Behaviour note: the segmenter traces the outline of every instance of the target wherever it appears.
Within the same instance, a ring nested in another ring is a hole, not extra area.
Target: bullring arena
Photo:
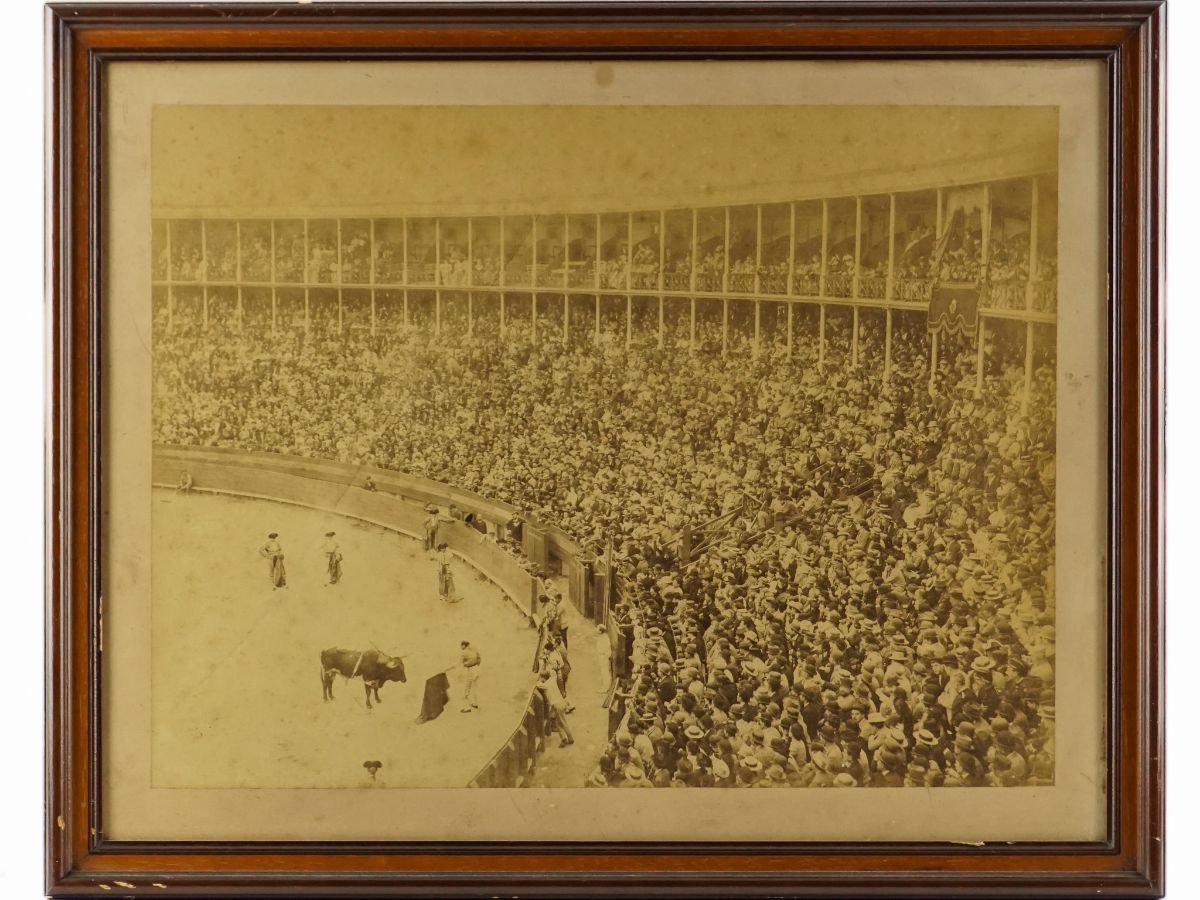
[[[163,786],[935,787],[1048,785],[1054,783],[1057,181],[1054,141],[1016,141],[986,154],[844,172],[790,193],[731,185],[718,204],[696,192],[655,208],[517,203],[431,214],[427,208],[188,212],[162,205],[154,220],[154,783]],[[321,701],[317,656],[329,646],[403,656],[408,682],[384,684],[378,708],[365,710],[361,680],[336,679],[334,701]],[[439,600],[436,561],[419,543],[427,508],[439,517],[461,603]],[[482,652],[479,710],[461,714],[460,639]],[[424,680],[449,669],[450,703],[437,720],[416,724]],[[274,591],[259,546],[278,531],[289,569],[289,588]],[[323,586],[321,538],[334,529],[345,555],[343,582]]]
[[[530,576],[474,532],[443,522],[441,536],[457,548],[449,556],[456,588],[455,603],[439,597],[436,553],[425,552],[415,528],[424,511],[416,501],[389,493],[387,473],[377,473],[383,492],[325,479],[362,478],[360,470],[276,461],[276,471],[264,472],[249,454],[215,454],[160,447],[155,459],[154,558],[167,563],[154,566],[153,776],[155,787],[456,787],[469,785],[510,738],[530,702],[537,633],[529,614]],[[362,682],[335,678],[333,702],[323,702],[318,675],[320,651],[330,647],[376,649],[403,658],[408,681],[387,683],[372,710],[366,707]],[[480,705],[469,714],[462,714],[462,673],[454,669],[463,638],[487,648],[486,669],[476,689]],[[450,684],[445,712],[431,721],[417,723],[425,679],[447,670]],[[275,590],[258,548],[270,532],[278,533],[286,550],[287,588]],[[339,583],[328,585],[322,535],[333,529],[345,558]],[[598,700],[589,709],[596,721],[582,727],[594,756],[606,736]],[[602,664],[580,672],[576,680],[603,694]],[[595,635],[584,633],[578,639],[600,661],[607,639],[597,653]],[[173,490],[185,470],[194,484],[187,493]],[[366,760],[383,763],[372,777],[363,767]]]
[[[439,600],[434,563],[425,557],[418,542],[377,527],[291,506],[202,495],[183,497],[160,491],[155,497],[155,552],[182,560],[156,582],[154,699],[155,707],[154,779],[157,787],[342,787],[371,782],[362,762],[375,759],[384,763],[374,781],[419,786],[465,785],[505,739],[529,694],[529,669],[535,635],[495,586],[481,582],[469,565],[454,565],[465,599],[452,605]],[[317,675],[319,652],[328,647],[369,648],[376,643],[403,657],[410,680],[386,685],[374,710],[366,709],[361,684],[337,679],[334,702],[323,703]],[[458,714],[459,685],[453,685],[448,711],[430,723],[416,724],[425,678],[449,667],[456,660],[459,637],[479,634],[489,637],[488,677],[480,684],[481,709],[470,717]],[[269,529],[288,536],[289,589],[274,592],[256,548]],[[346,573],[337,586],[324,586],[325,568],[317,536],[336,526],[346,557]],[[207,665],[180,665],[197,646],[203,649]],[[361,578],[369,563],[372,580]]]

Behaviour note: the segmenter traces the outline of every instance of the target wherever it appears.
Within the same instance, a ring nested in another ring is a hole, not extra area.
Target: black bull
[[[355,651],[336,649],[328,649],[321,652],[321,677],[324,700],[333,700],[333,678],[339,674],[348,679],[359,677],[363,678],[367,709],[372,708],[372,693],[376,702],[380,702],[379,689],[383,683],[391,681],[406,682],[406,675],[402,659],[377,650]]]

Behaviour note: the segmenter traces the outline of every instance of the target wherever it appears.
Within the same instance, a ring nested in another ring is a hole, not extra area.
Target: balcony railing
[[[580,288],[593,287],[595,283],[595,271],[594,267],[590,262],[582,266],[574,267],[569,270],[568,281],[569,286],[575,288]]]
[[[826,295],[833,297],[849,297],[853,296],[853,276],[849,274],[832,274],[827,276],[826,283]]]
[[[625,289],[627,282],[627,272],[624,264],[616,264],[611,262],[602,266],[601,271],[601,287],[607,289],[618,290]]]
[[[987,286],[982,298],[982,306],[986,309],[1022,310],[1026,307],[1027,291],[1027,281],[1020,281],[994,282]]]
[[[813,273],[796,273],[793,279],[794,287],[793,293],[800,296],[818,296],[820,293],[820,275]]]
[[[631,283],[631,287],[636,290],[658,290],[658,276],[657,269],[642,270],[640,271],[635,269],[632,273]]]
[[[476,260],[476,265],[472,274],[472,284],[480,286],[498,286],[500,281],[500,262],[498,258],[490,258],[492,259]]]
[[[276,280],[281,282],[302,283],[305,279],[305,266],[303,258],[291,255],[286,257],[277,257],[275,270]]]
[[[893,299],[902,302],[925,303],[930,300],[932,291],[932,281],[928,279],[918,279],[907,278],[895,280]]]
[[[527,264],[516,262],[511,262],[504,268],[504,275],[506,286],[528,287],[531,285],[530,276],[530,268]]]
[[[1057,309],[1056,280],[1042,280],[1033,283],[1032,304],[1033,312],[1046,313],[1056,313]]]
[[[281,288],[292,303],[295,288],[352,288],[345,296],[338,292],[339,322],[346,322],[345,304],[362,301],[361,288],[388,292],[414,291],[418,297],[435,289],[586,294],[590,292],[741,297],[871,305],[927,304],[931,296],[933,190],[927,207],[908,203],[900,221],[883,232],[874,224],[857,238],[829,219],[828,198],[760,205],[755,226],[740,208],[737,231],[731,228],[733,209],[725,210],[723,227],[708,210],[652,211],[660,227],[648,234],[635,223],[646,221],[646,212],[604,214],[580,226],[554,216],[458,217],[451,222],[434,216],[250,218],[158,218],[153,222],[151,271],[155,286],[166,288],[167,301],[193,294],[219,309],[229,288]],[[1057,307],[1054,255],[1023,261],[1032,248],[1002,236],[999,244],[978,240],[969,255],[956,249],[940,259],[942,280],[979,281],[984,256],[1005,261],[993,274],[1043,273],[1041,280],[994,282],[981,298],[981,306],[995,317],[1053,320]],[[871,198],[872,222],[897,222],[896,200],[893,194],[890,219],[875,216],[888,205],[887,194]],[[1029,222],[1039,221],[1038,182],[1045,174],[1031,178]],[[313,302],[326,302],[329,292],[321,289]],[[674,227],[666,228],[666,215],[674,215]]]
[[[402,260],[389,259],[377,260],[375,274],[376,281],[383,283],[402,283],[404,279],[404,269]]]
[[[858,295],[861,298],[874,299],[883,299],[886,297],[887,281],[886,277],[876,276],[865,276],[859,278],[859,284]]]
[[[436,266],[432,263],[418,263],[410,262],[408,266],[408,280],[410,284],[425,285],[434,285],[436,280]]]
[[[760,292],[767,294],[782,295],[787,293],[787,276],[786,272],[782,273],[776,272],[764,273],[760,276]]]
[[[752,273],[731,273],[729,280],[729,289],[734,292],[741,293],[752,293],[755,289],[755,275]]]

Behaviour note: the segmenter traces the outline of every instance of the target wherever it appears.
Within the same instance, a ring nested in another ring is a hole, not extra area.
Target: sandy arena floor
[[[153,782],[156,787],[326,788],[371,785],[364,761],[383,762],[375,784],[393,787],[464,787],[511,735],[532,687],[531,664],[536,633],[497,587],[456,559],[453,572],[462,602],[448,605],[438,599],[435,561],[412,539],[376,526],[304,508],[258,500],[155,491],[153,515]],[[335,701],[322,702],[319,655],[324,648],[367,649],[374,647],[405,658],[408,681],[383,685],[380,704],[367,711],[361,679],[334,681]],[[416,725],[425,680],[457,662],[460,638],[474,642],[484,658],[477,687],[480,710],[460,714],[459,669],[451,671],[451,699],[444,713],[435,721]],[[266,561],[257,552],[269,531],[278,531],[285,554],[289,588],[273,590]],[[335,529],[344,555],[344,577],[338,585],[325,587],[324,533]]]

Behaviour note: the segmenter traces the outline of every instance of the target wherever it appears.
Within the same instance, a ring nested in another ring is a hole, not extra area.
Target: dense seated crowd
[[[924,316],[896,317],[890,378],[871,362],[853,368],[846,320],[830,316],[823,369],[810,324],[799,324],[790,359],[776,330],[758,359],[748,359],[752,320],[735,316],[724,358],[720,323],[706,318],[697,327],[700,352],[688,353],[685,320],[674,318],[662,351],[653,344],[658,309],[642,305],[628,321],[623,308],[606,307],[595,344],[587,327],[565,348],[550,321],[533,344],[529,313],[512,310],[502,343],[493,312],[478,312],[472,341],[444,309],[442,337],[434,340],[430,311],[414,304],[406,331],[395,327],[395,311],[381,312],[379,332],[338,327],[335,306],[313,307],[309,329],[300,328],[297,310],[248,309],[240,328],[218,317],[204,330],[194,310],[176,310],[170,331],[160,309],[155,331],[154,433],[159,442],[247,448],[378,465],[444,481],[513,505],[573,536],[589,555],[602,555],[611,539],[622,584],[613,622],[632,637],[633,652],[612,704],[613,737],[587,782],[597,786],[910,786],[1050,784],[1054,765],[1054,372],[1051,358],[1039,366],[1028,406],[1022,404],[1021,346],[988,329],[987,379],[976,397],[972,346],[944,338],[939,374],[930,387]],[[881,328],[872,324],[860,335],[860,358],[882,360]],[[694,531],[692,558],[681,558],[685,526]],[[623,350],[627,328],[637,332],[631,354]]]
[[[1040,372],[1038,398],[1049,403],[1025,418],[1014,414],[1015,375],[988,384],[996,393],[977,400],[953,380],[965,367],[948,366],[948,393],[925,396],[919,363],[903,365],[910,377],[886,386],[855,372],[834,379],[834,393],[778,394],[775,402],[799,405],[807,425],[785,442],[800,453],[799,478],[769,454],[746,459],[757,493],[735,478],[725,486],[725,502],[743,521],[688,566],[672,566],[669,556],[630,541],[618,552],[634,564],[618,615],[628,618],[637,637],[632,676],[622,689],[621,723],[590,780],[593,784],[685,786],[915,786],[1047,784],[1053,781],[1054,674],[1052,377]],[[773,418],[760,416],[743,426],[762,437],[784,438]],[[763,491],[763,482],[791,482],[786,490]]]

